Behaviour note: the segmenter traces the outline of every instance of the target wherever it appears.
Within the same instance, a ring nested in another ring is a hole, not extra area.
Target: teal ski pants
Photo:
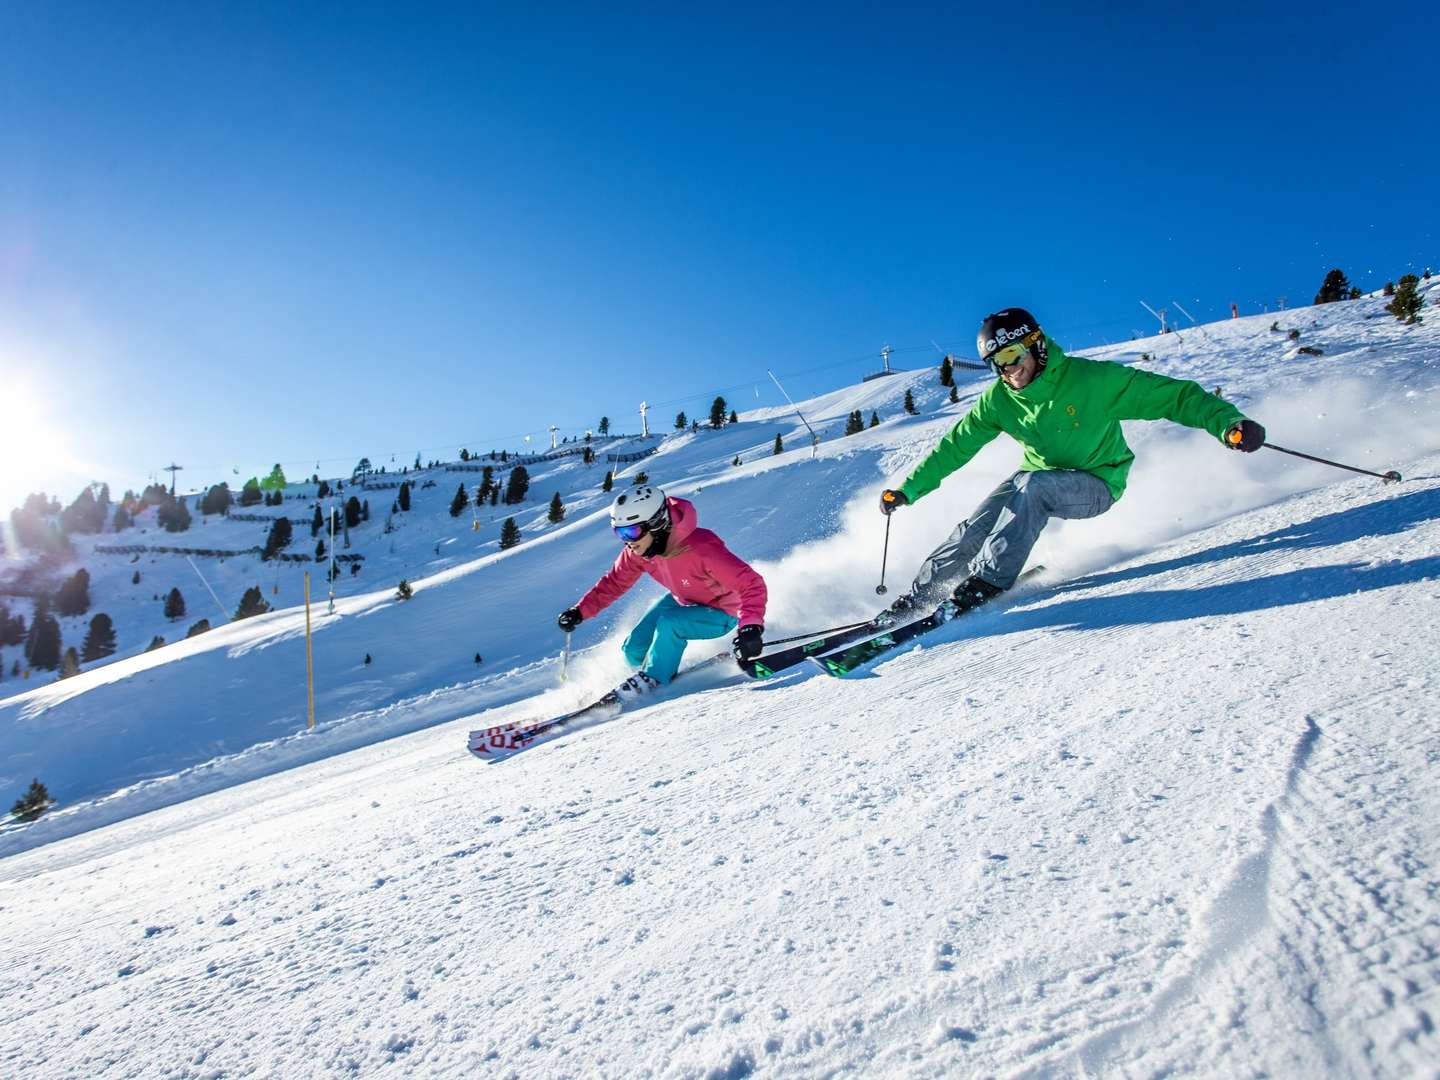
[[[688,640],[721,638],[737,626],[736,618],[718,609],[699,605],[682,605],[671,595],[667,594],[653,605],[634,628],[622,646],[622,652],[630,665],[638,667],[658,683],[666,684],[676,675]]]

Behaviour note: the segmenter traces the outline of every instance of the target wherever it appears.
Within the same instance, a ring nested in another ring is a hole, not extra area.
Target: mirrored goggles
[[[626,542],[635,542],[651,530],[647,523],[642,522],[628,525],[614,526],[613,531],[617,537]]]
[[[1040,333],[1035,331],[1016,341],[999,348],[988,357],[988,362],[997,374],[1010,367],[1022,362],[1033,346],[1040,338]]]
[[[997,370],[1011,367],[1022,362],[1029,352],[1029,347],[1023,343],[1017,342],[998,349],[989,359],[991,366]]]

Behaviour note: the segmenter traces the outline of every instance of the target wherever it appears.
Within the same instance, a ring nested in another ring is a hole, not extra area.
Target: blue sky
[[[384,462],[541,441],[549,423],[578,434],[604,414],[629,431],[643,397],[665,421],[722,393],[738,407],[777,401],[767,367],[799,395],[859,378],[889,341],[899,367],[938,361],[932,341],[966,352],[985,312],[1021,303],[1072,350],[1154,327],[1138,302],[1181,303],[1201,319],[1311,298],[1331,265],[1367,288],[1436,260],[1434,93],[1424,87],[1440,22],[1433,8],[1233,7],[1164,15],[1153,5],[1080,14],[1027,6],[1023,18],[942,8],[736,8],[722,15],[679,16],[669,7],[600,14],[548,5],[286,5],[14,3],[0,11],[0,505],[40,487],[69,499],[88,478],[134,487],[174,459],[193,486],[283,463],[291,474],[346,472],[362,454]]]

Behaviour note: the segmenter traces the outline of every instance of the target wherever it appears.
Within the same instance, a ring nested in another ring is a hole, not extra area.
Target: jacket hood
[[[677,497],[667,497],[667,506],[671,519],[670,537],[665,554],[669,555],[675,553],[698,527],[698,514],[691,502]]]

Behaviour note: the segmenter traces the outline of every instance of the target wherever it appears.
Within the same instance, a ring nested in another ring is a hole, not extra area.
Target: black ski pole
[[[890,532],[891,514],[887,514],[884,543],[884,548],[882,554],[882,567],[880,581],[875,590],[878,595],[885,595],[887,591],[884,581],[888,559],[888,541]]]
[[[1266,448],[1333,467],[1379,478],[1387,484],[1401,482],[1403,478],[1398,471],[1390,470],[1384,473],[1379,473],[1333,461],[1265,442],[1261,444]]]

